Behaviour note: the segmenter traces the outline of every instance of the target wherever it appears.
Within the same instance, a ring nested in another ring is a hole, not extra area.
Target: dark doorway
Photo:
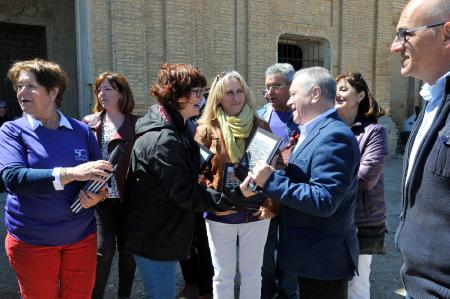
[[[38,58],[47,59],[47,53],[46,28],[42,26],[36,26],[16,24],[6,23],[0,22],[0,99],[8,102],[10,116],[14,117],[22,114],[21,110],[17,102],[16,96],[10,82],[6,79],[6,74],[12,63],[22,60]]]

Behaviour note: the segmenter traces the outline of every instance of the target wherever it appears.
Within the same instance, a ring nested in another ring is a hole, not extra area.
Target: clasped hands
[[[270,176],[275,170],[274,167],[271,166],[262,161],[258,161],[255,166],[248,174],[244,181],[240,184],[239,188],[244,197],[248,198],[257,194],[256,192],[252,191],[249,187],[250,182],[252,181],[260,187],[263,187]],[[253,215],[257,216],[261,219],[268,219],[272,218],[275,214],[269,209],[265,207],[261,206],[259,208]],[[226,215],[236,213],[236,211],[230,211],[232,210],[224,212],[217,212],[216,215]]]

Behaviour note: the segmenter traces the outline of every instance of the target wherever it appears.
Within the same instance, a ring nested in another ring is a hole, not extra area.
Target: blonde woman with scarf
[[[274,214],[274,206],[271,200],[266,199],[258,211],[232,211],[213,213],[205,213],[208,240],[214,269],[213,286],[213,296],[218,299],[225,298],[234,298],[234,281],[236,269],[236,241],[239,236],[239,247],[240,294],[239,298],[244,299],[260,298],[261,282],[261,269],[263,258],[263,254],[269,226],[269,220]],[[214,153],[210,168],[204,172],[203,184],[218,191],[222,189],[223,176],[225,163],[235,163],[239,162],[244,153],[246,147],[259,126],[270,131],[268,124],[256,116],[255,105],[246,82],[238,72],[232,71],[219,74],[212,83],[207,103],[197,129],[195,139],[208,148]]]

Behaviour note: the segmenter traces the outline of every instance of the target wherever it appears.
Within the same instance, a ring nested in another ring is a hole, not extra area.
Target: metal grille
[[[288,39],[284,38],[279,40],[278,47],[278,62],[286,62],[292,64],[295,70],[308,67],[317,66],[324,66],[324,61],[322,45],[321,41],[317,40],[301,39]]]
[[[18,116],[22,114],[21,110],[16,100],[16,96],[10,83],[6,76],[7,72],[11,65],[13,63],[17,61],[36,58],[41,58],[45,59],[47,57],[46,32],[45,27],[5,23],[0,22],[0,99],[7,101],[9,104],[9,110],[10,116]]]

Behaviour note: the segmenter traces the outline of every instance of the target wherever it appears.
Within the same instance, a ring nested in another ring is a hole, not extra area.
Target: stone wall
[[[67,72],[69,79],[69,85],[64,95],[64,99],[62,108],[70,116],[78,117],[78,101],[77,78],[76,44],[75,33],[75,15],[74,2],[69,0],[49,1],[51,0],[16,0],[12,1],[6,0],[0,0],[0,22],[45,27],[47,40],[47,58],[56,62],[62,66]],[[10,61],[10,57],[2,57],[3,60]],[[2,82],[6,78],[1,78]]]
[[[399,59],[389,54],[389,50],[401,10],[407,1],[369,0],[365,1],[301,0],[297,1],[283,0],[275,2],[266,0],[254,1],[225,0],[219,1],[193,0],[182,1],[178,0],[120,0],[92,0],[92,35],[93,77],[104,70],[112,70],[124,73],[129,78],[138,102],[137,111],[143,113],[153,100],[148,97],[147,91],[156,78],[160,64],[164,62],[185,62],[197,65],[211,81],[218,72],[235,69],[243,74],[252,89],[258,103],[262,104],[261,92],[263,88],[265,68],[277,61],[277,45],[279,37],[284,34],[318,37],[328,40],[331,51],[331,70],[334,75],[346,71],[358,71],[363,74],[375,97],[386,110],[394,122],[392,129],[401,130],[402,120],[409,114],[412,104],[406,99],[413,94],[409,81],[399,76]],[[396,134],[390,134],[391,153],[396,151]],[[413,102],[418,99],[413,96]]]

